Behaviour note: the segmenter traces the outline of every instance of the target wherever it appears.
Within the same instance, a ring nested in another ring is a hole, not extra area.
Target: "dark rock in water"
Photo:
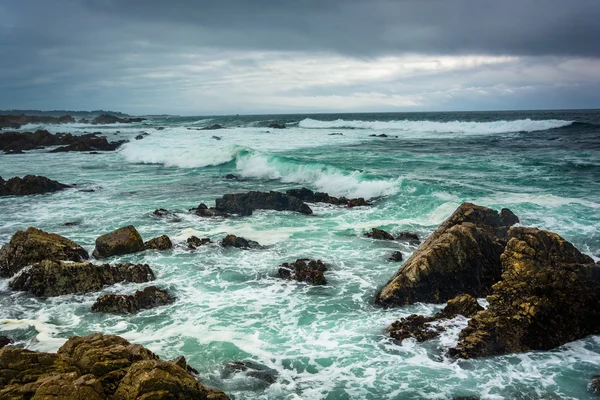
[[[381,240],[394,240],[393,236],[387,232],[383,230],[376,228],[372,228],[371,232],[368,232],[364,233],[364,236],[374,239]]]
[[[598,395],[600,395],[600,375],[595,375],[597,376],[593,376],[589,386],[590,391],[595,394]]]
[[[211,239],[207,238],[203,238],[201,239],[195,236],[190,236],[187,240],[188,247],[193,250],[201,246],[206,245],[212,243]]]
[[[227,174],[226,176],[225,174],[225,179],[230,180],[239,180],[239,177],[233,174]]]
[[[235,373],[242,373],[247,376],[257,379],[264,382],[269,385],[275,383],[278,377],[278,372],[275,370],[261,364],[251,361],[234,361],[226,364],[226,368],[224,372],[224,378],[228,378]]]
[[[94,193],[95,191],[95,189],[80,189],[79,192],[88,193]]]
[[[83,337],[73,336],[56,353],[42,353],[14,347],[3,348],[0,355],[0,399],[52,399],[75,400],[132,399],[225,400],[229,398],[222,392],[203,386],[185,369],[175,363],[160,360],[158,356],[140,345],[133,344],[120,337],[111,335],[95,334]]]
[[[330,133],[329,136],[343,136],[343,133],[335,132],[334,133]]]
[[[215,140],[221,140],[222,138],[218,136],[215,135],[214,134],[211,138]]]
[[[27,175],[22,178],[18,177],[14,177],[6,181],[0,176],[0,196],[19,196],[49,193],[59,191],[67,188],[71,188],[72,186],[60,183],[60,182],[46,178],[46,177],[34,175]]]
[[[286,129],[286,126],[282,124],[273,123],[268,125],[268,128],[277,129]]]
[[[165,128],[161,126],[162,127],[157,127],[156,130],[161,131],[165,129]]]
[[[370,206],[371,204],[370,202],[361,197],[362,198],[348,199],[347,202],[347,206],[350,208],[352,208],[360,206]]]
[[[218,124],[213,124],[213,125],[201,128],[200,130],[215,130],[224,129],[224,127]]]
[[[452,400],[480,400],[480,397],[478,396],[456,396],[452,397]]]
[[[418,235],[407,231],[402,231],[395,239],[395,240],[405,242],[407,242],[412,245],[419,245],[420,243],[420,239]]]
[[[295,197],[305,202],[318,203],[324,203],[338,205],[347,205],[348,207],[365,206],[371,205],[368,201],[363,200],[365,198],[347,199],[344,197],[337,198],[323,192],[314,192],[304,187],[299,189],[291,189],[286,191],[286,195]]]
[[[0,129],[5,128],[18,129],[22,126],[28,124],[57,124],[72,123],[76,121],[72,116],[68,115],[60,116],[61,117],[29,115],[22,114],[18,115],[0,115]]]
[[[78,221],[74,221],[72,222],[67,222],[62,225],[66,226],[78,226],[82,223]]]
[[[5,336],[0,336],[0,349],[4,347],[13,343],[13,340]]]
[[[510,210],[506,208],[502,208],[500,212],[500,220],[501,224],[507,226],[511,226],[516,224],[520,222],[519,218]]]
[[[378,137],[387,137],[389,136],[385,134],[382,134],[378,135]]]
[[[232,235],[227,235],[221,242],[221,246],[226,247],[231,247],[247,249],[248,248],[256,248],[260,247],[259,243],[255,241],[245,239],[245,238]]]
[[[160,289],[155,286],[150,286],[140,291],[136,291],[133,295],[126,295],[108,294],[100,296],[92,306],[92,311],[110,313],[135,313],[141,310],[155,308],[161,306],[170,304],[174,302],[174,298],[170,293],[165,290]]]
[[[301,200],[296,197],[273,191],[267,193],[263,192],[252,191],[247,193],[231,194],[226,194],[221,198],[216,200],[216,211],[244,216],[252,215],[253,211],[259,209],[270,209],[280,211],[293,211],[305,214],[312,214],[310,207]]]
[[[46,130],[38,130],[34,132],[4,132],[0,133],[0,149],[6,152],[20,153],[24,150],[31,150],[43,148],[48,146],[67,145],[72,144],[81,140],[94,136],[94,134],[81,135],[75,136],[71,134],[52,134]]]
[[[196,208],[190,209],[190,211],[201,217],[229,217],[229,214],[226,213],[218,210],[212,207],[211,208],[207,207],[204,203],[202,203]]]
[[[78,262],[86,260],[90,257],[86,250],[76,243],[62,236],[31,227],[24,231],[18,231],[14,234],[9,243],[5,244],[0,250],[0,276],[5,277],[10,277],[25,267],[43,260],[57,260],[74,261]]]
[[[18,149],[10,149],[12,150],[8,150],[4,153],[7,154],[24,154],[24,152],[22,150]]]
[[[280,278],[299,281],[317,285],[323,285],[328,284],[323,273],[328,270],[325,265],[319,260],[299,259],[292,263],[283,263],[278,270],[278,274]]]
[[[388,261],[397,262],[399,262],[403,260],[403,254],[399,251],[395,251],[388,259]]]
[[[135,228],[131,225],[110,232],[97,238],[95,243],[96,245],[93,255],[95,258],[100,259],[116,255],[122,255],[129,254],[145,250],[143,239],[142,238]]]
[[[162,236],[155,238],[152,239],[144,243],[145,250],[146,249],[152,249],[162,251],[170,249],[174,246],[173,245],[170,239],[167,235],[162,235]]]
[[[144,136],[140,134],[139,136],[138,134],[135,138],[135,140],[140,140],[144,139]]]
[[[506,233],[509,228],[501,222],[499,212],[469,203],[464,203],[423,243],[376,296],[376,303],[386,307],[398,306],[420,302],[441,303],[463,292],[478,297],[483,297],[490,293],[492,285],[499,281],[503,270],[500,260],[506,241]]]
[[[133,123],[142,122],[146,119],[142,118],[120,118],[113,115],[107,114],[102,114],[94,119],[89,123],[94,124],[98,124],[102,125],[120,123]]]
[[[76,142],[66,146],[56,148],[50,151],[51,153],[68,152],[81,152],[104,151],[114,151],[127,141],[125,140],[113,142],[109,142],[105,137],[98,137],[92,136],[90,137],[86,137]]]
[[[107,264],[97,265],[87,262],[78,263],[45,260],[24,270],[8,283],[12,290],[26,291],[38,297],[50,297],[76,293],[82,293],[98,291],[105,285],[110,285],[121,282],[127,282],[142,283],[154,280],[154,273],[147,264],[140,264],[122,263],[111,266]]]
[[[174,213],[174,212],[164,209],[158,209],[153,212],[154,216],[158,218],[163,218],[167,220],[169,221],[167,222],[181,222],[181,218]]]
[[[460,334],[458,345],[450,353],[463,358],[482,357],[535,350],[548,350],[589,335],[600,333],[600,266],[596,265],[591,258],[581,253],[571,244],[555,233],[532,228],[514,227],[508,232],[509,241],[501,258],[503,269],[502,280],[494,285],[492,293],[488,298],[489,307],[475,316]]]

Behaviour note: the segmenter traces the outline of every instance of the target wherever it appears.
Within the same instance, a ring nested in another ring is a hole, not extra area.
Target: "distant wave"
[[[307,118],[299,122],[299,127],[307,129],[360,129],[383,130],[391,130],[400,132],[433,133],[491,134],[518,132],[531,132],[558,128],[571,125],[573,121],[555,120],[537,120],[525,119],[509,121],[478,122],[456,121],[448,122],[399,120],[401,121],[382,121],[344,120],[340,119],[333,121],[324,121]]]

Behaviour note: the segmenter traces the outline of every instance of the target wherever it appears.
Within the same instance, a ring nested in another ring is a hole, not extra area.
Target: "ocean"
[[[424,343],[392,341],[384,331],[391,322],[413,313],[432,315],[444,305],[421,304],[386,310],[373,305],[374,295],[402,264],[386,261],[391,252],[401,251],[406,259],[416,248],[406,243],[372,240],[361,235],[374,226],[395,233],[408,230],[425,238],[464,201],[498,209],[507,207],[520,217],[522,225],[554,231],[597,260],[600,252],[600,111],[514,111],[508,112],[472,112],[171,117],[151,116],[143,123],[96,126],[80,124],[23,126],[21,132],[42,128],[53,132],[101,132],[111,140],[131,140],[114,153],[48,153],[48,148],[19,155],[0,155],[0,175],[4,178],[36,173],[78,187],[47,195],[0,198],[0,244],[7,243],[15,232],[31,226],[64,235],[92,251],[96,237],[122,226],[134,224],[145,240],[167,233],[176,245],[172,251],[147,251],[110,260],[150,264],[157,276],[155,284],[174,293],[176,303],[131,315],[96,314],[89,310],[99,293],[82,294],[43,299],[8,290],[8,279],[0,279],[0,332],[35,350],[56,351],[70,336],[98,332],[115,334],[145,346],[167,360],[183,354],[208,385],[219,387],[235,399],[446,399],[462,396],[478,396],[482,399],[593,399],[587,387],[591,377],[600,373],[600,336],[591,336],[556,349],[473,360],[456,360],[445,355],[468,320],[461,317],[447,322],[447,330],[440,338]],[[372,199],[372,207],[345,208],[326,204],[311,204],[314,215],[258,210],[250,217],[204,219],[186,211],[203,203],[213,207],[215,199],[227,193],[291,189],[302,187],[337,195]],[[327,285],[318,287],[277,278],[278,265],[300,258],[320,259],[328,264]],[[262,249],[223,249],[215,243],[190,252],[184,244],[188,236],[209,237],[215,242],[230,233],[260,242]],[[225,363],[244,360],[259,363],[278,375],[271,386],[245,374],[229,374]],[[107,287],[101,293],[131,293],[149,284],[130,284]],[[179,221],[155,218],[153,211],[160,208],[177,211]],[[197,130],[218,123],[227,129]],[[271,123],[287,124],[287,129],[269,129]],[[235,174],[240,180],[226,180],[225,174]],[[149,133],[141,141],[133,138],[143,132]]]

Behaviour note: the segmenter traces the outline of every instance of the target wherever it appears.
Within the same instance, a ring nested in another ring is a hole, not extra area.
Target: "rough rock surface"
[[[284,279],[300,281],[316,285],[323,285],[328,284],[323,273],[328,270],[321,260],[299,259],[292,263],[283,263],[278,270],[278,276]]]
[[[82,261],[87,260],[89,256],[86,250],[76,243],[58,234],[50,233],[31,227],[24,231],[18,231],[14,234],[9,243],[5,244],[0,250],[0,276],[7,277],[12,276],[26,266],[45,260],[51,260]]]
[[[0,336],[0,348],[4,347],[14,342],[9,338],[5,336]]]
[[[127,282],[142,283],[154,280],[154,273],[147,264],[137,264],[123,263],[112,266],[107,264],[97,265],[87,262],[80,263],[44,260],[24,270],[9,282],[9,287],[13,290],[26,291],[36,296],[43,297],[58,296],[68,294],[99,291],[104,285],[109,285],[121,282]]]
[[[134,399],[145,400],[156,399],[205,400],[212,399],[224,400],[228,398],[223,392],[203,386],[187,371],[177,364],[161,360],[149,350],[139,345],[133,344],[118,336],[95,334],[83,337],[72,336],[56,353],[35,352],[9,346],[0,350],[0,398],[10,400],[23,400],[27,399],[44,400],[56,399],[67,400],[125,400]]]
[[[98,259],[106,258],[111,256],[129,254],[145,250],[144,242],[138,231],[131,225],[110,232],[97,238],[95,244],[96,246],[92,256]]]
[[[112,142],[108,142],[105,137],[97,137],[101,132],[92,133],[88,133],[81,135],[73,135],[70,133],[61,133],[53,134],[45,130],[38,130],[34,132],[4,132],[0,133],[0,149],[8,153],[17,153],[22,154],[24,150],[31,150],[44,148],[50,146],[62,146],[50,152],[77,151],[105,151],[114,150],[126,141]]]
[[[170,239],[167,235],[162,235],[162,236],[155,238],[152,239],[144,243],[145,250],[146,249],[152,249],[162,251],[170,249],[174,246],[173,245]]]
[[[174,298],[170,293],[165,290],[160,289],[155,286],[150,286],[140,291],[136,291],[133,295],[128,295],[108,294],[100,296],[92,306],[92,310],[97,312],[116,313],[134,313],[145,309],[149,309],[173,303]]]
[[[345,205],[351,208],[358,206],[367,206],[371,204],[363,198],[348,199],[344,197],[339,198],[331,196],[327,193],[321,192],[314,192],[311,190],[303,187],[299,189],[291,189],[286,191],[286,194],[297,198],[304,202],[317,203],[324,203],[336,205]]]
[[[392,235],[385,231],[377,228],[372,228],[371,232],[367,232],[363,235],[365,236],[373,239],[382,240],[394,240],[394,238]]]
[[[593,377],[590,383],[589,388],[591,392],[597,395],[600,395],[600,375],[597,375]]]
[[[22,178],[18,177],[14,177],[6,181],[0,176],[0,196],[19,196],[49,193],[59,191],[68,188],[73,187],[42,176],[32,175],[27,175]]]
[[[198,207],[196,208],[190,209],[190,211],[201,217],[227,217],[229,216],[226,212],[219,211],[214,208],[210,208],[203,203],[200,203]]]
[[[592,334],[600,333],[600,267],[589,257],[580,253],[574,246],[555,233],[532,228],[514,227],[507,233],[510,239],[502,256],[504,271],[501,281],[494,285],[492,294],[488,296],[489,308],[477,314],[460,334],[458,345],[450,353],[465,358],[480,357],[534,350],[548,350]]]
[[[187,239],[186,243],[187,243],[189,248],[191,249],[195,249],[198,247],[212,243],[211,239],[207,238],[203,238],[201,239],[195,236],[192,236]]]
[[[257,248],[261,245],[257,242],[233,235],[227,235],[221,242],[221,246],[226,247],[231,247],[247,249],[250,248]]]
[[[400,306],[420,301],[424,302],[439,303],[446,301],[461,293],[466,293],[478,297],[482,297],[490,293],[492,285],[499,280],[502,272],[500,257],[503,251],[509,227],[502,223],[499,213],[494,210],[468,203],[464,203],[420,246],[376,296],[376,303],[385,307]]]
[[[293,211],[305,214],[312,214],[311,208],[301,200],[296,197],[282,193],[273,191],[269,192],[262,192],[252,191],[247,193],[231,194],[226,194],[221,198],[216,200],[216,211],[244,216],[252,215],[253,211],[259,209],[268,209],[280,211]]]
[[[387,329],[391,337],[397,340],[403,340],[407,338],[415,338],[419,343],[436,337],[446,329],[438,325],[431,324],[441,319],[450,319],[455,317],[459,314],[469,318],[474,316],[475,314],[484,309],[477,302],[475,298],[467,294],[463,294],[449,300],[445,308],[433,316],[429,317],[413,314],[391,324]]]

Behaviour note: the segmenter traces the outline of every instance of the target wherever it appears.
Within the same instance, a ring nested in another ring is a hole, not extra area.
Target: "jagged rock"
[[[483,308],[478,304],[476,299],[466,293],[449,300],[445,308],[433,316],[429,317],[413,314],[391,324],[387,329],[391,337],[397,340],[403,340],[407,338],[414,338],[419,342],[421,342],[432,339],[440,335],[446,329],[441,326],[431,324],[441,319],[451,319],[460,314],[468,318],[474,315]]]
[[[87,136],[82,138],[74,143],[64,146],[56,148],[50,151],[51,153],[70,152],[86,152],[109,151],[113,151],[120,147],[123,144],[128,142],[124,140],[114,142],[110,142],[104,137]]]
[[[145,250],[143,239],[142,238],[136,229],[131,225],[114,230],[97,238],[95,244],[96,246],[93,255],[95,258],[100,259],[116,255],[122,255],[129,254]]]
[[[275,383],[279,375],[277,371],[261,364],[251,361],[233,361],[235,362],[230,362],[225,365],[224,378],[228,378],[235,373],[242,373],[247,376],[257,379],[264,382],[268,385]]]
[[[200,203],[198,207],[196,208],[190,209],[190,211],[201,217],[229,217],[229,215],[225,212],[223,212],[211,207],[211,208],[207,207],[204,203]]]
[[[183,356],[179,356],[169,361],[170,362],[193,374],[198,374],[198,371],[192,367],[188,364],[186,358]]]
[[[351,208],[358,206],[367,206],[371,204],[363,198],[349,199],[342,197],[339,198],[331,196],[327,193],[321,192],[314,192],[311,190],[303,187],[299,189],[291,189],[286,191],[286,195],[296,197],[304,202],[319,203],[324,203],[336,205],[345,205]]]
[[[146,119],[142,118],[120,118],[113,115],[107,114],[102,114],[94,119],[89,123],[97,125],[98,124],[102,125],[120,123],[131,123],[142,122]]]
[[[257,242],[233,235],[227,235],[221,242],[221,246],[226,247],[231,247],[247,249],[250,248],[257,248],[261,245]]]
[[[277,129],[286,129],[286,126],[282,124],[273,123],[268,125],[268,128]]]
[[[278,271],[278,274],[280,278],[299,281],[317,285],[323,285],[327,284],[324,274],[327,269],[323,262],[319,260],[299,259],[292,263],[282,263]]]
[[[144,243],[145,250],[146,249],[152,249],[162,251],[170,249],[174,246],[173,245],[170,239],[167,235],[162,235],[162,236],[155,238],[152,239]]]
[[[420,246],[376,296],[376,303],[385,307],[400,306],[420,301],[424,302],[439,303],[446,301],[460,293],[466,293],[478,297],[482,297],[490,293],[492,285],[499,280],[502,272],[500,257],[504,248],[508,226],[502,224],[499,214],[494,210],[468,203],[464,203]]]
[[[500,212],[500,218],[501,224],[507,226],[511,226],[516,224],[520,222],[519,218],[510,210],[505,208],[502,208]]]
[[[211,239],[207,238],[203,238],[201,239],[195,236],[190,236],[187,240],[188,247],[191,249],[195,249],[198,247],[212,243]]]
[[[68,188],[73,187],[42,176],[32,175],[27,175],[22,178],[16,177],[10,178],[7,182],[0,176],[0,196],[20,196],[37,194],[41,194],[59,191]]]
[[[365,236],[373,239],[382,240],[394,240],[393,236],[387,232],[383,230],[376,228],[372,228],[371,232],[367,232],[363,235]]]
[[[414,233],[407,231],[403,231],[397,236],[396,236],[395,240],[405,242],[407,242],[412,245],[418,245],[421,243],[418,235]]]
[[[296,197],[282,193],[273,191],[267,193],[263,192],[252,191],[247,193],[231,194],[226,194],[221,198],[216,200],[216,210],[224,213],[237,214],[244,216],[252,215],[252,212],[257,209],[270,209],[280,211],[293,211],[305,214],[312,214],[312,211],[308,205]]]
[[[111,266],[109,264],[97,265],[87,262],[68,262],[44,260],[24,270],[9,282],[9,287],[13,290],[26,291],[38,297],[50,297],[76,293],[82,293],[98,291],[105,285],[110,285],[121,282],[127,282],[142,283],[154,280],[154,273],[147,264],[140,264],[122,263]]]
[[[88,260],[89,256],[86,250],[76,243],[62,236],[31,227],[24,231],[18,231],[14,234],[9,243],[5,244],[0,250],[0,276],[9,277],[13,275],[26,266],[45,260],[64,260],[81,262],[80,261]]]
[[[8,345],[13,343],[13,340],[5,336],[0,336],[0,349]]]
[[[150,286],[140,291],[136,291],[133,295],[126,295],[108,294],[100,296],[92,306],[92,310],[97,312],[114,313],[134,313],[145,309],[149,309],[169,304],[171,304],[174,300],[173,296],[165,290],[160,289],[155,286]]]
[[[396,251],[392,253],[392,254],[388,259],[388,261],[397,262],[399,262],[403,260],[403,255],[400,251]]]
[[[581,253],[571,244],[555,233],[532,228],[514,227],[508,233],[509,240],[502,257],[503,272],[501,281],[494,285],[492,294],[487,297],[489,304],[487,310],[477,313],[460,335],[457,347],[451,350],[451,354],[464,358],[480,357],[535,350],[548,350],[589,335],[600,333],[600,266],[596,265],[591,258]]]

